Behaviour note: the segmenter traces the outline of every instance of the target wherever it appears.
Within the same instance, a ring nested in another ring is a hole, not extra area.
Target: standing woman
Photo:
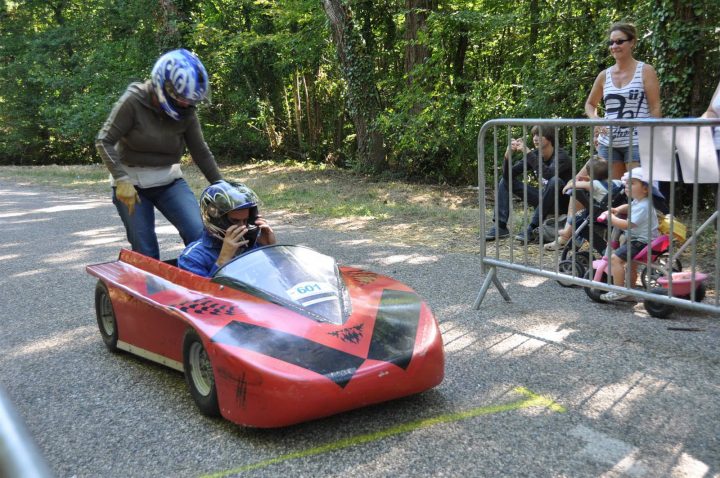
[[[706,112],[702,116],[702,118],[720,118],[720,82],[718,84]],[[718,161],[718,166],[720,169],[720,127],[714,127],[714,144]],[[720,185],[716,192],[716,210],[720,210]],[[718,221],[716,223],[716,231],[720,226],[720,217],[718,217]]]
[[[659,84],[656,72],[652,66],[636,60],[633,56],[633,51],[637,44],[637,31],[634,25],[620,22],[612,25],[608,32],[609,38],[606,43],[615,61],[614,65],[601,72],[597,77],[585,105],[586,115],[592,119],[599,119],[597,108],[601,98],[604,104],[605,119],[635,119],[652,117],[659,118],[661,114]],[[598,155],[607,160],[610,165],[610,179],[620,179],[624,172],[641,165],[638,146],[638,130],[634,127],[632,141],[630,141],[628,127],[612,127],[595,127],[595,134],[598,144]],[[612,137],[612,157],[610,154],[611,135]]]
[[[702,118],[720,118],[720,82],[718,84],[708,107],[706,111],[702,116]],[[718,158],[720,159],[720,127],[714,127],[714,142],[715,148],[718,154]]]
[[[113,192],[113,201],[126,229],[127,237],[134,251],[159,259],[159,248],[155,228],[155,207],[177,228],[186,246],[201,237],[203,225],[197,200],[183,177],[180,162],[186,146],[192,158],[210,183],[223,179],[216,162],[204,139],[195,106],[208,98],[209,92],[209,79],[204,66],[196,55],[182,48],[165,53],[157,60],[152,70],[150,80],[130,84],[113,108],[96,139],[96,147],[111,175],[110,179]]]

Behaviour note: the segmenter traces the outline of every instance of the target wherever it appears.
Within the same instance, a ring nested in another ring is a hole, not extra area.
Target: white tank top
[[[633,78],[628,84],[621,88],[617,88],[613,83],[611,71],[615,66],[606,69],[606,73],[603,94],[603,98],[606,119],[636,119],[649,117],[649,110],[643,83],[643,62],[638,62]],[[613,147],[629,147],[629,127],[612,127]],[[609,136],[602,135],[598,137],[598,143],[608,146],[610,142]],[[633,144],[638,144],[638,131],[636,127],[633,131]]]

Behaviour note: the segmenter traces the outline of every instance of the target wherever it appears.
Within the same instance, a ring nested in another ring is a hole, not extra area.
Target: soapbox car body
[[[274,245],[253,250],[230,261],[211,278],[205,278],[123,248],[117,261],[87,266],[87,272],[98,278],[95,295],[97,320],[103,340],[110,350],[123,350],[184,372],[194,401],[205,415],[220,415],[237,424],[262,428],[285,426],[424,391],[441,383],[444,373],[444,352],[438,325],[428,306],[411,288],[388,277],[352,267],[339,267],[333,259],[304,246]]]

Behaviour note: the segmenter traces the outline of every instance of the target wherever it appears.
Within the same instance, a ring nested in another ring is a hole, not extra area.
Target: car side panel
[[[414,353],[406,368],[390,362],[364,358],[335,356],[339,366],[334,372],[324,375],[319,370],[310,370],[303,362],[291,363],[281,353],[274,357],[262,352],[216,342],[209,343],[216,376],[221,413],[226,419],[242,425],[265,428],[285,426],[421,392],[436,386],[442,381],[444,373],[444,356],[441,338],[435,327],[432,315],[423,314]]]

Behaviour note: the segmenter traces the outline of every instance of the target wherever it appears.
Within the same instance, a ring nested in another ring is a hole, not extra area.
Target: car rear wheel
[[[99,328],[103,341],[108,349],[112,352],[117,352],[118,331],[118,327],[109,293],[106,285],[102,281],[98,281],[95,292],[95,302],[96,316]]]
[[[213,370],[210,360],[201,339],[195,330],[190,329],[186,332],[183,344],[183,361],[185,377],[189,387],[191,395],[203,415],[216,417],[220,415]]]

